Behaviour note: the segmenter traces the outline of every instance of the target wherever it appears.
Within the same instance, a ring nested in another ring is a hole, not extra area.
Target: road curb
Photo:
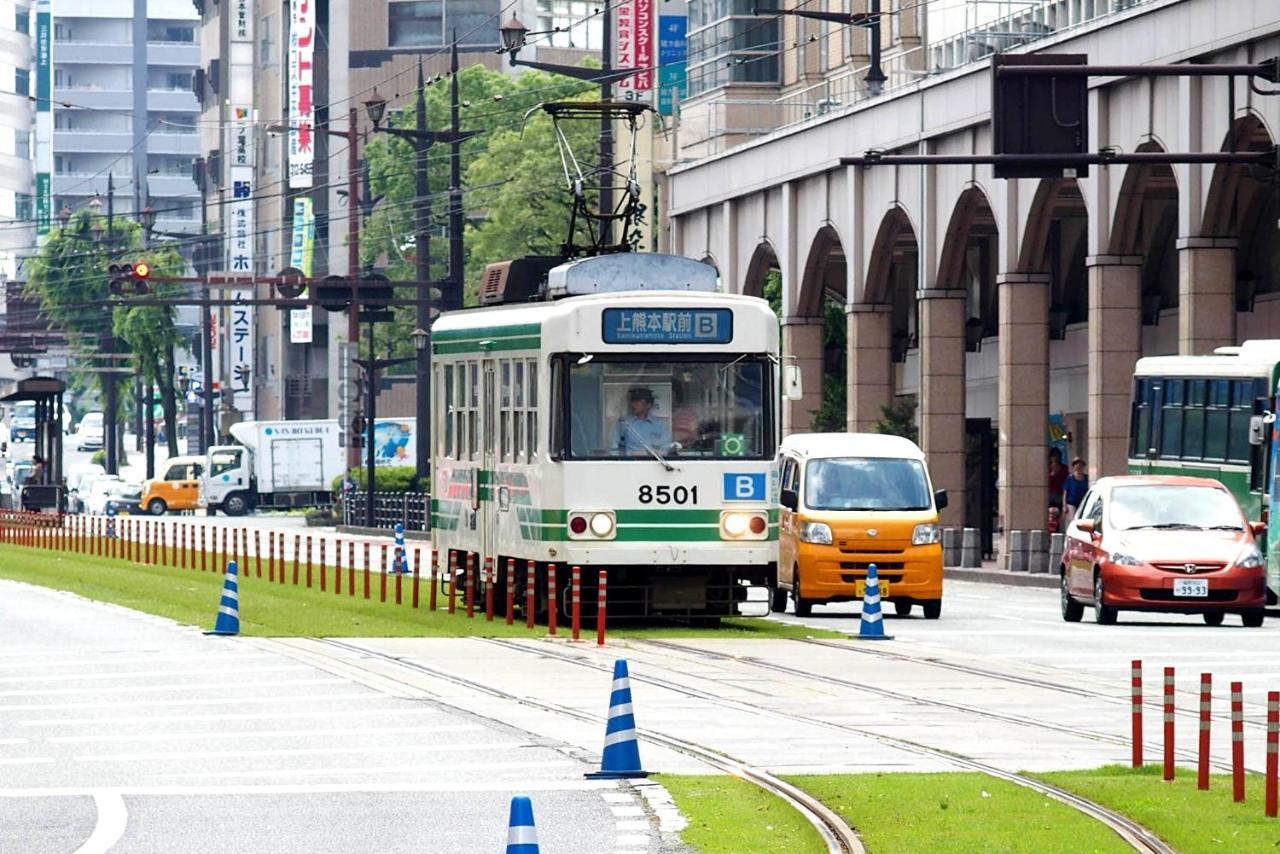
[[[944,579],[1022,587],[1055,588],[1059,587],[1059,578],[1053,574],[1014,573],[1002,570],[947,567],[944,571]]]
[[[393,538],[395,534],[393,529],[373,528],[360,526],[338,525],[333,528],[338,533],[352,534],[360,536],[369,536]],[[431,542],[431,532],[405,531],[404,536],[407,540]]]

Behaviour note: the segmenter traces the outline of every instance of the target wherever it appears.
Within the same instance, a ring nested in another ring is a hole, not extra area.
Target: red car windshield
[[[1144,528],[1161,529],[1244,530],[1244,517],[1234,497],[1226,491],[1211,487],[1165,484],[1153,484],[1116,487],[1111,491],[1110,520],[1116,529],[1131,530]]]

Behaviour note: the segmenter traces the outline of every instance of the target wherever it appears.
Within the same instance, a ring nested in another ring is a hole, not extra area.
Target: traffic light
[[[277,289],[281,297],[285,299],[295,299],[301,296],[306,289],[306,285],[300,281],[296,283],[292,282],[284,282],[277,285]],[[295,267],[287,267],[280,271],[278,275],[282,278],[294,278],[301,279],[305,278],[303,272],[299,269]]]
[[[325,277],[321,284],[313,288],[313,297],[316,304],[330,312],[339,312],[345,310],[351,303],[351,289],[347,277],[339,275],[331,275]]]
[[[147,295],[150,290],[148,281],[151,271],[150,265],[144,261],[136,264],[120,263],[113,263],[108,266],[108,289],[110,294],[114,296],[139,295]]]
[[[150,264],[144,261],[136,263],[132,267],[132,292],[136,295],[144,295],[148,294],[150,290],[148,281],[151,271]]]
[[[393,289],[386,275],[379,273],[369,273],[362,277],[361,284],[357,296],[362,308],[369,309],[384,309],[388,307],[393,296]]]

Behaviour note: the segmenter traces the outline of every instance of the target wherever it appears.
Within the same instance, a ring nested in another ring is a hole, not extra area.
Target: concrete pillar
[[[782,328],[783,365],[799,365],[802,377],[803,397],[801,401],[785,401],[783,416],[783,436],[796,432],[807,432],[811,430],[811,421],[822,404],[824,371],[823,365],[824,319],[819,317],[784,317]]]
[[[1000,562],[1009,569],[1009,540],[1012,531],[1043,528],[1047,515],[1047,424],[1049,381],[1048,361],[1049,341],[1048,318],[1050,279],[1046,274],[1009,273],[997,276],[999,312],[998,471],[999,512],[1003,536]]]
[[[847,305],[847,429],[851,432],[869,432],[882,415],[883,407],[890,402],[892,394],[892,376],[891,333],[892,305],[862,303]]]
[[[1179,254],[1179,354],[1184,355],[1202,355],[1211,353],[1216,347],[1236,344],[1236,239],[1206,238],[1179,238],[1176,244]]]
[[[1086,453],[1089,479],[1092,483],[1100,477],[1126,473],[1128,453],[1128,426],[1132,377],[1136,361],[1141,355],[1141,275],[1143,258],[1139,256],[1092,256],[1087,259],[1088,275],[1088,444]]]
[[[939,515],[942,525],[962,525],[964,520],[966,412],[965,345],[966,295],[964,290],[938,290],[919,291],[920,389],[921,442],[935,489],[947,489],[949,504]]]

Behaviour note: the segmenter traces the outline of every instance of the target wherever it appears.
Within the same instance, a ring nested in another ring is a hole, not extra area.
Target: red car
[[[1085,605],[1092,605],[1098,624],[1113,625],[1120,610],[1201,614],[1207,625],[1221,625],[1227,612],[1240,614],[1245,627],[1261,627],[1265,613],[1265,560],[1254,538],[1264,530],[1262,523],[1250,523],[1231,493],[1216,480],[1189,477],[1145,476],[1100,478],[1082,501],[1079,514],[1067,528],[1061,575],[1061,610],[1064,621],[1079,622]]]

